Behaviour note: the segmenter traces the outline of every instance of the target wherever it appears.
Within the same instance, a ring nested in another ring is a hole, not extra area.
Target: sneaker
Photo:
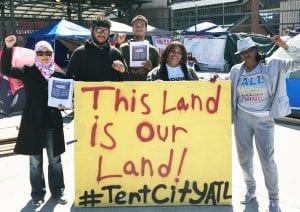
[[[68,200],[65,196],[66,195],[63,195],[59,197],[58,202],[58,203],[63,205],[67,204]]]
[[[57,195],[53,196],[53,199],[57,200],[58,203],[63,205],[67,204],[68,200],[64,194],[60,194],[62,195]]]
[[[44,199],[41,199],[35,198],[33,199],[32,200],[32,205],[36,206],[37,207],[38,207],[44,203]]]
[[[243,200],[239,202],[242,204],[248,204],[252,199],[256,198],[256,194],[255,193],[247,192]]]
[[[273,200],[271,199],[269,203],[269,212],[281,212],[280,208],[279,207],[279,201],[277,200]]]

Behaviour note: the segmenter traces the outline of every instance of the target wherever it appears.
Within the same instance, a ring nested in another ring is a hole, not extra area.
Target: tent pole
[[[16,26],[15,28],[16,23],[14,9],[14,4],[13,0],[10,0],[10,10],[11,22],[10,20],[11,24],[11,34],[16,34]]]
[[[78,6],[77,4],[78,14],[77,12],[78,18],[78,25],[83,25],[82,14],[82,7],[81,0],[78,0]]]
[[[195,13],[196,11],[195,24],[195,32],[197,32],[198,16],[198,10],[197,12],[198,8],[196,7],[198,7],[196,3],[195,10],[196,10]]]
[[[198,10],[197,12],[198,7],[196,2],[194,1],[196,0],[193,0],[195,5],[194,8],[195,6],[195,34],[197,32],[197,28],[198,18]]]
[[[1,16],[0,14],[1,22],[1,26],[2,30],[0,30],[1,32],[0,39],[1,37],[0,44],[2,44],[3,41],[3,45],[5,43],[4,38],[6,37],[6,33],[5,18],[5,12],[4,14],[5,7],[4,2],[2,2],[0,3],[0,7],[1,13],[0,11]],[[1,48],[1,45],[0,46]]]
[[[70,0],[67,0],[67,13],[68,21],[71,21],[71,9]]]
[[[223,0],[222,11],[223,9],[222,13],[223,11],[223,18],[222,16],[223,20],[223,28],[225,25],[225,9],[224,0]]]
[[[54,44],[53,49],[54,53],[53,51],[54,55],[54,62],[55,60],[56,53],[55,55],[56,52],[55,50],[56,48],[55,49],[56,46],[56,40],[54,36],[53,46]]]

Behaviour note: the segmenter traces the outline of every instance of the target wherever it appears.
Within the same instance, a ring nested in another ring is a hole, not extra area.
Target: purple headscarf
[[[40,63],[39,59],[38,58],[36,54],[35,59],[35,63],[36,67],[40,70],[41,74],[47,79],[54,73],[55,66],[54,59],[54,54],[52,46],[46,41],[40,41],[36,43],[35,48],[35,52],[39,51],[43,48],[45,47],[46,48],[50,51],[52,51],[52,54],[51,59],[49,63],[45,65]]]

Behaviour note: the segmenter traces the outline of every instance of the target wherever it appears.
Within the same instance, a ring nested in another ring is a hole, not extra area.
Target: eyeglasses
[[[52,56],[52,51],[36,51],[36,55],[39,56]]]
[[[96,33],[100,34],[109,35],[110,31],[106,28],[95,27],[94,30]]]

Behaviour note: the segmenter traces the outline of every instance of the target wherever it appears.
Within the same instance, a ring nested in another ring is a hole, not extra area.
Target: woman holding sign
[[[147,80],[150,81],[160,80],[165,81],[171,81],[194,80],[198,80],[198,78],[193,68],[187,66],[187,52],[185,47],[178,41],[173,41],[172,43],[171,41],[163,52],[160,59],[160,65],[150,71],[147,76]]]
[[[280,47],[286,50],[292,59],[285,60],[274,58],[263,58],[258,52],[257,44],[249,37],[237,41],[237,50],[236,54],[239,54],[243,62],[232,67],[230,74],[230,78],[232,83],[232,111],[236,144],[237,148],[239,162],[243,172],[247,190],[245,197],[240,203],[247,204],[256,197],[256,182],[253,173],[253,136],[255,139],[255,144],[261,164],[268,193],[269,199],[269,212],[279,212],[279,195],[277,167],[274,158],[274,118],[284,117],[291,112],[286,90],[285,77],[285,73],[289,71],[295,71],[300,69],[300,49],[293,46],[288,46],[285,41],[278,36],[273,36],[273,42]]]
[[[61,204],[66,204],[67,200],[64,195],[65,186],[63,176],[63,170],[60,156],[65,150],[64,142],[63,121],[59,108],[50,107],[47,105],[48,97],[48,79],[53,76],[60,78],[65,78],[63,74],[56,71],[55,67],[53,50],[50,44],[45,41],[39,41],[35,46],[35,63],[30,66],[25,66],[21,68],[16,67],[12,67],[11,63],[13,47],[16,42],[16,38],[13,34],[5,38],[5,46],[3,50],[1,61],[1,70],[4,75],[22,80],[25,88],[26,102],[23,112],[18,136],[14,151],[18,154],[22,154],[29,155],[30,161],[30,177],[32,204],[39,207],[44,201],[46,190],[43,168],[43,148],[46,148],[49,163],[48,168],[48,177],[49,187],[53,198],[57,200]]]

